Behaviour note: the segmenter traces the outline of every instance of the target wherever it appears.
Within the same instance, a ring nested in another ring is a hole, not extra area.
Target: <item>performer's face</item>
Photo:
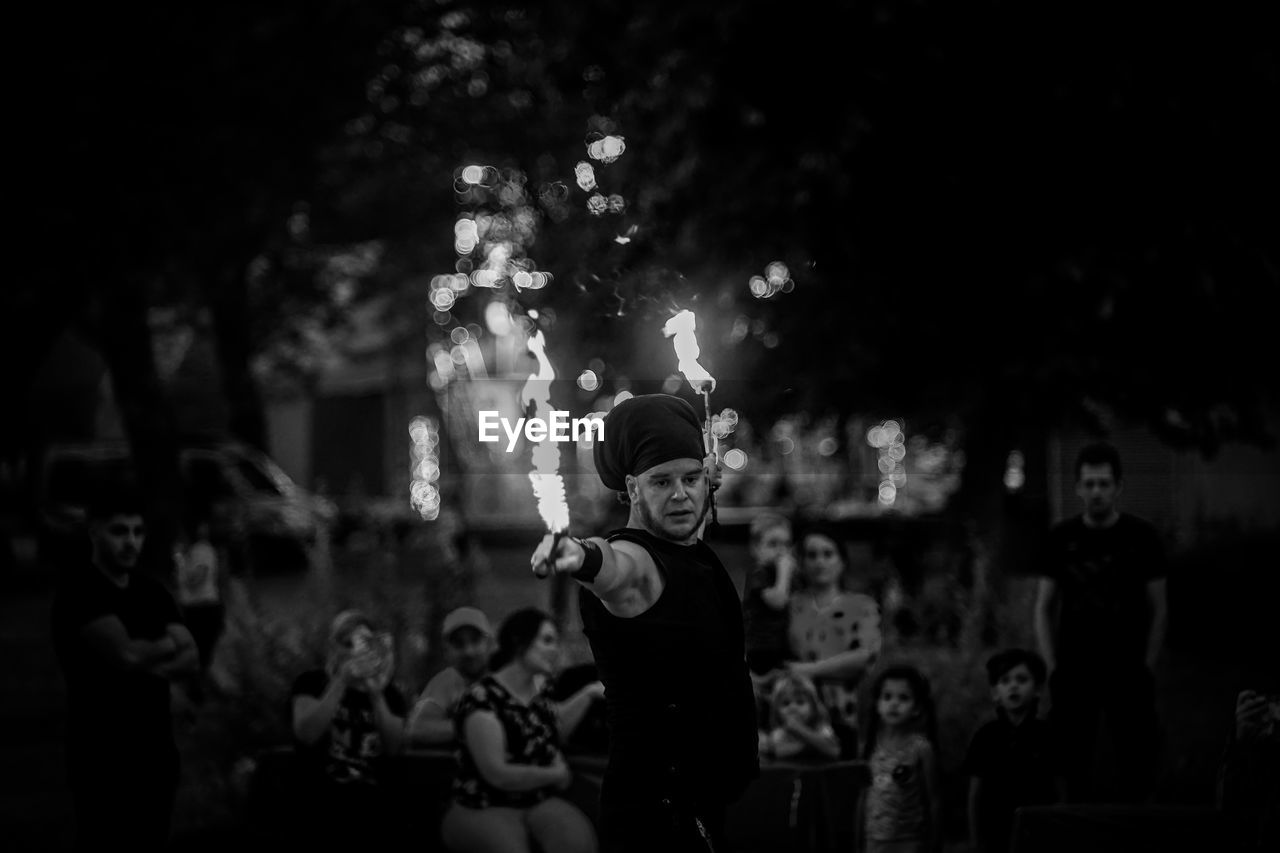
[[[117,514],[96,522],[90,527],[95,559],[109,568],[118,571],[130,571],[135,567],[145,541],[146,533],[144,520],[140,515],[130,514]]]
[[[655,466],[636,476],[628,476],[627,481],[629,497],[645,529],[656,536],[679,543],[687,543],[693,539],[708,507],[706,476],[701,459],[678,459]]]

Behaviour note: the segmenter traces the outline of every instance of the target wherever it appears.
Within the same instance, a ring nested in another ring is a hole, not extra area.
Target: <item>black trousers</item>
[[[1094,666],[1068,663],[1059,665],[1050,678],[1052,709],[1050,718],[1059,739],[1069,802],[1105,802],[1140,803],[1153,793],[1159,752],[1159,734],[1155,703],[1154,682],[1150,672],[1141,664],[1125,666]],[[1114,752],[1105,763],[1114,767],[1114,775],[1106,780],[1095,778],[1095,761],[1101,728],[1105,723]]]

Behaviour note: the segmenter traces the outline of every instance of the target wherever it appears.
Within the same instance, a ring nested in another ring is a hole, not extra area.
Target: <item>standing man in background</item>
[[[141,500],[125,491],[111,491],[94,501],[88,519],[92,550],[88,565],[63,565],[52,613],[54,645],[68,686],[69,724],[67,758],[77,824],[77,849],[147,851],[162,850],[167,840],[180,767],[170,712],[170,680],[199,672],[198,651],[172,596],[161,583],[136,571],[146,536]]]
[[[1069,801],[1111,799],[1123,802],[1142,802],[1152,795],[1159,747],[1153,671],[1163,644],[1167,615],[1165,558],[1159,535],[1151,524],[1116,509],[1124,481],[1119,453],[1108,444],[1092,444],[1082,449],[1076,461],[1076,490],[1085,512],[1054,527],[1049,534],[1033,618],[1039,650],[1050,670],[1051,721],[1055,724],[1068,763],[1064,769]],[[1099,791],[1090,779],[1101,719],[1106,721],[1114,749],[1115,791]]]

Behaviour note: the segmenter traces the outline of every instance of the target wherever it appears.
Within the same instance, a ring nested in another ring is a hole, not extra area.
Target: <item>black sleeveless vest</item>
[[[609,763],[602,792],[603,804],[655,804],[665,800],[716,807],[735,801],[758,771],[754,698],[745,662],[740,600],[728,574],[712,550],[701,542],[688,546],[671,543],[636,528],[611,532],[609,541],[626,540],[640,545],[652,556],[664,582],[663,592],[647,611],[633,618],[616,618],[592,593],[580,589],[578,599],[583,626],[605,687],[610,734]]]

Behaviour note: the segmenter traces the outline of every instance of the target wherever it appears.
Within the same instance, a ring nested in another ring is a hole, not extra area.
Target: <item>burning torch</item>
[[[559,470],[560,452],[556,443],[545,438],[535,444],[532,451],[533,470],[529,474],[539,514],[550,533],[556,535],[552,548],[553,555],[560,538],[568,530],[570,522],[565,485]],[[531,417],[540,410],[545,413],[551,412],[550,389],[555,372],[545,352],[545,337],[539,328],[528,338],[527,347],[538,361],[538,372],[531,375],[521,390],[520,399],[526,408],[526,416]],[[545,577],[548,572],[545,565],[534,570],[540,577]]]

